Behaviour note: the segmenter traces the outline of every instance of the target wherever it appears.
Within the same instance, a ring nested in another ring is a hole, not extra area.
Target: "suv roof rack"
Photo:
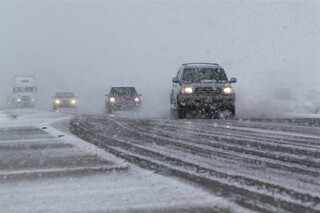
[[[182,66],[184,66],[196,64],[201,64],[210,65],[214,65],[219,66],[219,64],[217,63],[208,63],[199,62],[195,63],[183,63]]]

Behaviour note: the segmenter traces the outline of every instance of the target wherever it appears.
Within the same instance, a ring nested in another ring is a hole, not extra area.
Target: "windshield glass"
[[[27,92],[35,92],[35,88],[33,87],[17,87],[16,90],[16,92],[20,93]]]
[[[115,87],[111,89],[110,94],[112,96],[137,96],[137,92],[136,92],[135,88],[131,87]]]
[[[212,82],[219,82],[224,83],[228,82],[227,77],[223,69],[219,68],[186,68],[183,73],[182,80],[182,81],[187,82],[207,82],[205,81]]]
[[[65,92],[67,93],[56,93],[56,98],[72,98],[75,96],[73,95],[75,94],[71,93]]]

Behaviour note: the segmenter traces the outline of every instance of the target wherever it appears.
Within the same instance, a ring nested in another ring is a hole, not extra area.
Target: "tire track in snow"
[[[196,180],[200,179],[205,183],[213,184],[215,189],[220,188],[228,189],[227,197],[231,197],[244,206],[260,211],[267,211],[272,206],[283,209],[285,211],[290,211],[299,209],[304,211],[315,212],[319,209],[319,197],[316,195],[311,195],[307,192],[300,192],[272,183],[253,178],[246,177],[241,175],[232,175],[227,172],[220,172],[213,169],[209,169],[201,164],[194,164],[194,162],[189,162],[180,156],[168,155],[168,152],[156,150],[157,146],[153,146],[152,141],[163,147],[167,146],[171,143],[177,145],[176,148],[182,150],[184,154],[191,152],[198,155],[203,158],[205,153],[208,157],[211,150],[206,153],[204,148],[199,147],[195,147],[191,145],[178,143],[181,138],[170,140],[159,135],[161,131],[152,132],[148,135],[146,135],[147,130],[143,133],[140,127],[143,126],[136,123],[132,126],[128,124],[130,120],[104,117],[94,119],[89,116],[83,119],[79,122],[73,122],[72,128],[75,133],[85,132],[90,135],[87,139],[96,144],[104,147],[117,155],[135,162],[141,166],[142,162],[161,168],[160,171],[164,168],[172,173],[183,173],[182,177],[197,182]],[[229,151],[219,157],[224,158],[228,155],[234,154]],[[129,141],[126,136],[132,136],[134,141]],[[88,137],[82,134],[80,137]],[[252,206],[252,203],[259,203]],[[237,193],[240,198],[236,198]],[[260,201],[263,196],[263,202]],[[244,201],[249,197],[248,201]],[[193,141],[198,143],[200,141]]]

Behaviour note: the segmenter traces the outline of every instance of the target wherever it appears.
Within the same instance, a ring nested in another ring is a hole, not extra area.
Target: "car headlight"
[[[16,100],[19,102],[22,100],[19,98]]]
[[[193,88],[191,87],[184,87],[181,89],[181,93],[186,94],[192,94],[193,92]]]
[[[55,104],[60,104],[60,100],[56,99],[55,102]]]
[[[233,94],[234,91],[233,90],[231,87],[227,87],[223,89],[224,94]]]
[[[78,102],[74,99],[72,99],[71,102],[71,104],[76,104]]]
[[[136,103],[140,102],[140,100],[137,96],[134,100]]]
[[[113,97],[112,96],[109,100],[110,103],[114,103],[115,102],[115,98]]]

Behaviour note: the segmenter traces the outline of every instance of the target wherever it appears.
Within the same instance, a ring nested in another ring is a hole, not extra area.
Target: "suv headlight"
[[[115,98],[113,97],[112,96],[109,100],[110,103],[115,103]]]
[[[72,99],[71,102],[71,104],[76,104],[77,101],[74,99]]]
[[[56,99],[55,102],[55,104],[60,104],[60,100],[58,99]]]
[[[186,94],[192,94],[193,92],[193,88],[191,87],[182,87],[181,89],[181,93]]]
[[[133,100],[137,103],[141,102],[139,101],[141,100],[137,97]]]
[[[227,87],[223,89],[223,93],[226,94],[233,94],[234,92],[233,88],[229,87]]]

